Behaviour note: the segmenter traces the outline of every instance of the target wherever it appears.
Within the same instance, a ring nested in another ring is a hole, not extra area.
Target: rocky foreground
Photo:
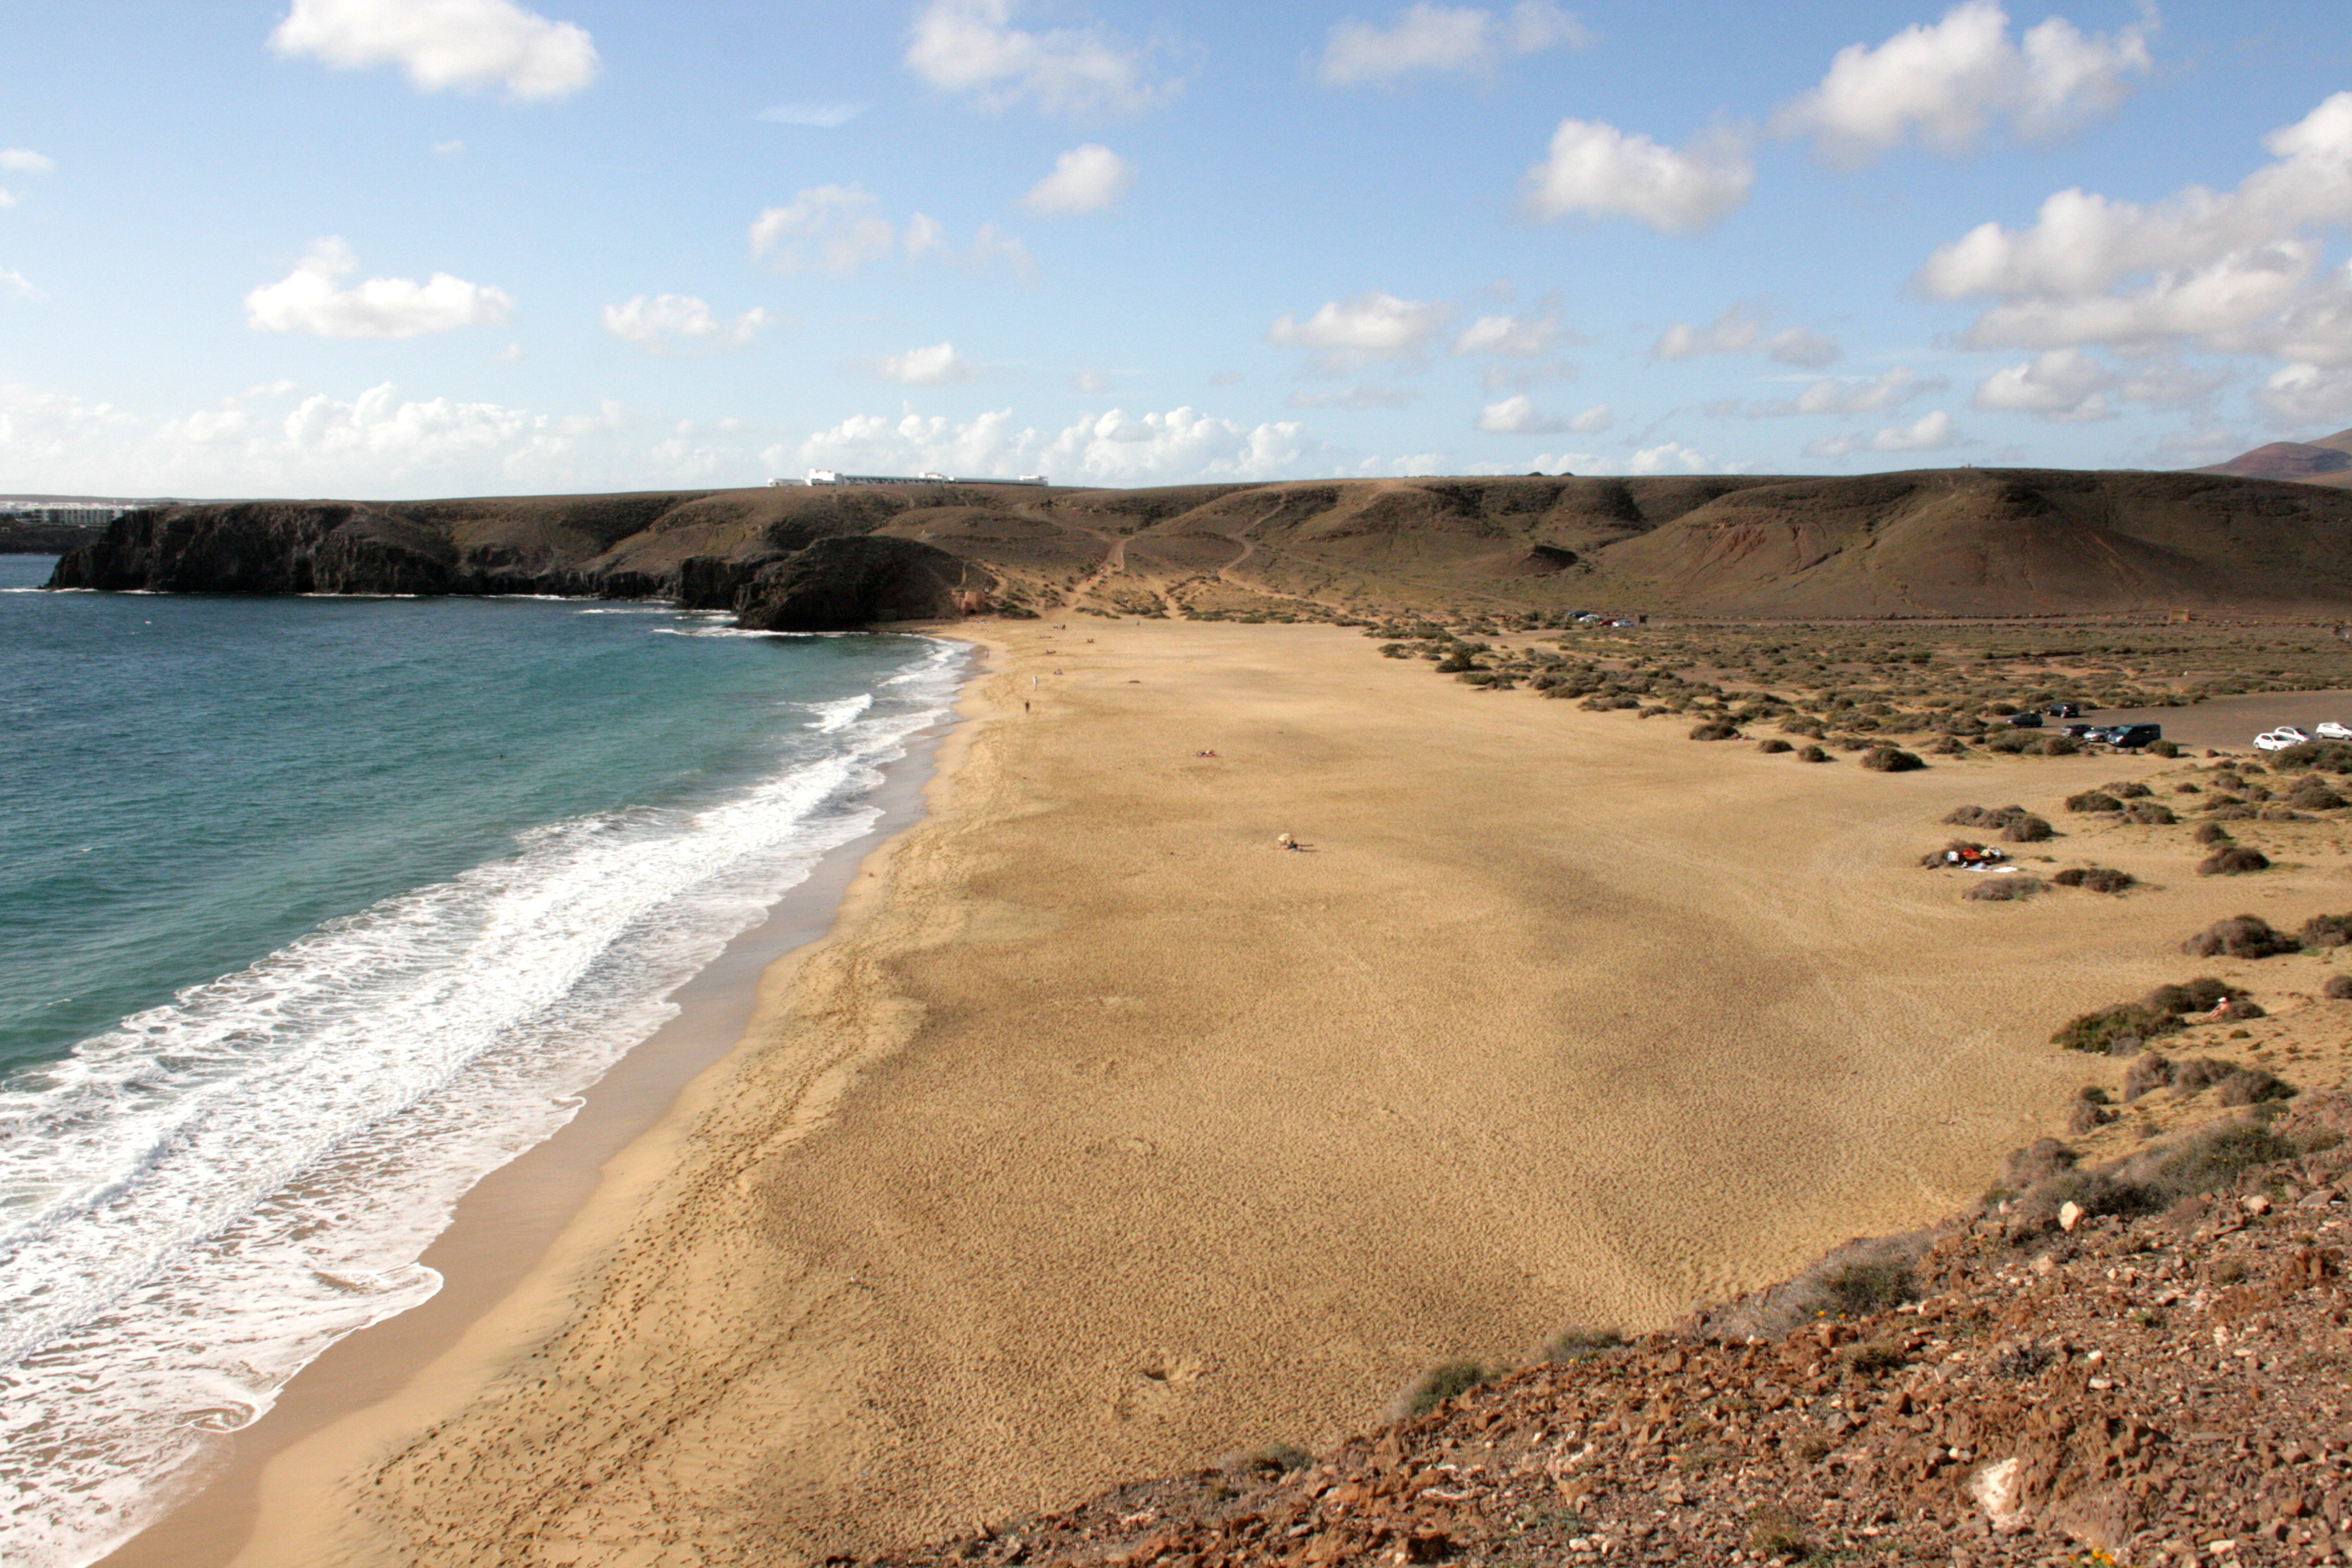
[[[1120,1489],[1074,1509],[872,1563],[900,1568],[947,1563],[1174,1564],[1843,1563],[2227,1564],[2352,1563],[2352,1347],[2344,1268],[2352,1220],[2352,1098],[2307,1093],[2282,1118],[2244,1111],[2094,1173],[2049,1142],[2011,1159],[2011,1179],[2032,1184],[1922,1236],[1852,1244],[1794,1282],[1628,1343],[1571,1334],[1548,1360],[1318,1458],[1282,1451],[1238,1457],[1221,1468]]]

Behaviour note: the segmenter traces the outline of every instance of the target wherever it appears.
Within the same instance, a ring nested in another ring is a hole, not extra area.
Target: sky
[[[824,468],[1126,484],[1441,473],[1844,473],[1956,465],[2183,468],[2352,425],[2352,25],[2342,0],[2011,3],[1448,0],[0,0],[0,493],[384,498],[747,485]]]

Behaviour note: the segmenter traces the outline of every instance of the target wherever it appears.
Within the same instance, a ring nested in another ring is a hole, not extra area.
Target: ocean
[[[34,1568],[86,1564],[152,1520],[303,1365],[340,1337],[428,1299],[441,1281],[416,1261],[473,1183],[563,1125],[599,1075],[675,1012],[668,996],[833,850],[871,827],[881,766],[947,717],[966,658],[960,646],[918,637],[756,635],[658,605],[539,600],[187,597],[38,593],[47,559],[0,556],[0,1559]]]

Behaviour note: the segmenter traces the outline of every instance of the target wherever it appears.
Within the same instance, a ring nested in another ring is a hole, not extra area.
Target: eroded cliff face
[[[985,569],[919,541],[798,528],[683,526],[646,548],[642,542],[672,510],[652,497],[647,525],[614,541],[568,525],[574,520],[530,516],[485,521],[436,504],[409,510],[341,502],[269,502],[160,508],[125,515],[99,540],[61,558],[50,587],[187,593],[427,595],[547,594],[594,597],[669,597],[691,608],[728,609],[761,630],[840,630],[883,621],[951,618],[985,608],[997,579]],[[714,553],[685,553],[698,544],[719,546]]]

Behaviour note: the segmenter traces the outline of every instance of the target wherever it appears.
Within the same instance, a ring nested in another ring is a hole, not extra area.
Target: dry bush
[[[2301,944],[2296,938],[2276,930],[2258,915],[2243,914],[2216,921],[2182,943],[2182,951],[2195,957],[2227,956],[2239,959],[2256,960],[2298,950]]]
[[[2271,863],[2261,851],[2245,847],[2233,845],[2220,850],[2197,865],[2196,871],[2200,876],[2247,874],[2267,868]]]
[[[1845,1317],[1861,1317],[1889,1310],[1916,1299],[1918,1291],[1914,1268],[1907,1259],[1892,1258],[1850,1262],[1819,1281],[1834,1310]]]
[[[1954,756],[1966,754],[1968,748],[1955,737],[1945,735],[1926,749],[1931,754],[1944,756]]]
[[[1968,826],[1996,826],[2004,825],[1998,813],[1975,805],[1966,805],[1953,809],[1943,820],[1946,825]]]
[[[2042,889],[2043,885],[2040,879],[2029,875],[2015,874],[1978,881],[1966,891],[1963,898],[1971,901],[2016,901],[2032,897]]]
[[[2069,796],[2063,801],[2064,808],[2070,812],[2084,813],[2121,812],[2124,803],[2111,795],[2099,791],[2090,791]]]
[[[2300,946],[2324,950],[2352,944],[2352,913],[2339,915],[2319,914],[2308,918],[2300,929],[2298,939]]]
[[[2183,984],[2159,986],[2137,1002],[2117,1004],[2076,1016],[2053,1035],[2051,1043],[2063,1048],[2098,1054],[2129,1054],[2147,1040],[2179,1030],[2187,1015],[2210,1012],[2223,1003],[2243,1004],[2243,994],[2216,977],[2202,976]]]
[[[2315,784],[2297,788],[2288,798],[2288,804],[2296,809],[2308,812],[2322,812],[2340,809],[2352,803],[2334,789]]]
[[[2136,782],[2127,781],[2109,784],[2100,786],[2104,792],[2124,801],[2147,798],[2154,793],[2147,784]]]
[[[2207,814],[2210,822],[2252,820],[2260,815],[2257,809],[2239,802],[2231,801],[2212,806]]]
[[[1696,726],[1689,733],[1689,738],[1695,741],[1712,742],[1739,738],[1739,731],[1736,726],[1718,721],[1711,721]]]
[[[2307,816],[2284,805],[2270,805],[2263,807],[2259,813],[2259,819],[2269,822],[2294,822],[2310,820]]]
[[[1871,749],[1859,759],[1861,766],[1871,771],[1895,773],[1919,770],[1927,766],[1923,759],[1913,752],[1890,746],[1878,746]]]
[[[2182,752],[2177,743],[2168,740],[2160,739],[2150,743],[2147,749],[2152,754],[2168,759],[2178,758]]]
[[[2271,763],[2282,771],[2321,771],[2352,774],[2352,744],[2335,742],[2315,741],[2294,746],[2272,754]]]
[[[2040,754],[2047,756],[2063,756],[2078,754],[2082,750],[2081,743],[2069,737],[2059,734],[2044,738],[2038,748]]]
[[[2171,808],[2152,801],[2134,801],[2125,805],[2125,815],[2127,821],[2138,825],[2165,826],[2176,824],[2179,819]]]
[[[2322,988],[2322,995],[2329,999],[2352,999],[2352,974],[2339,974],[2329,976]]]
[[[1490,1381],[1494,1373],[1476,1361],[1464,1360],[1444,1363],[1431,1370],[1416,1382],[1404,1399],[1404,1413],[1409,1416],[1420,1417],[1444,1402]]]
[[[2133,874],[2117,869],[2097,867],[2070,868],[2059,872],[2051,879],[2058,886],[2079,887],[2090,891],[2103,893],[2118,893],[2137,884]]]
[[[1615,1330],[1572,1327],[1557,1335],[1547,1349],[1547,1360],[1556,1363],[1569,1363],[1592,1360],[1604,1352],[1625,1343],[1622,1335]]]
[[[2193,840],[2201,845],[2229,844],[2234,842],[2228,831],[2218,823],[2208,822],[2199,826],[2192,834]]]
[[[2031,814],[2022,814],[2004,826],[2002,836],[2003,841],[2020,843],[2032,843],[2047,841],[2054,837],[2054,830],[2045,819]]]
[[[1823,748],[1816,744],[1809,744],[1799,751],[1797,754],[1799,760],[1805,763],[1828,763],[1833,760]]]
[[[1790,752],[1793,748],[1790,742],[1775,738],[1768,738],[1758,742],[1758,748],[1759,752],[1769,754],[1777,754]]]

